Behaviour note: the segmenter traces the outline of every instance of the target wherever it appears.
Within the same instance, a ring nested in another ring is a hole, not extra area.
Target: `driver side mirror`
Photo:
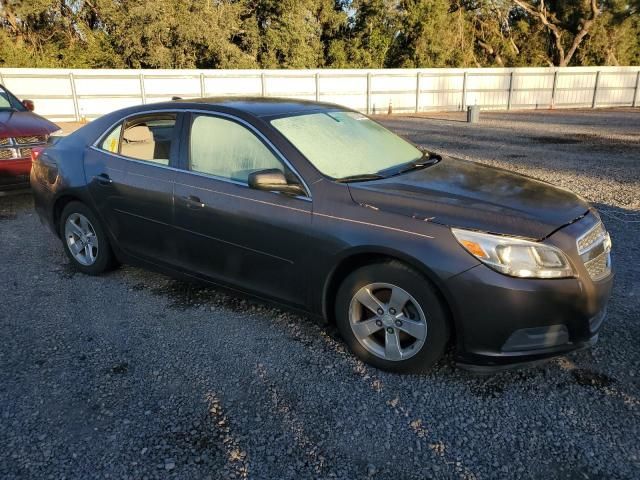
[[[282,171],[275,169],[269,169],[251,173],[248,178],[248,183],[251,188],[258,190],[280,192],[286,194],[295,196],[302,195],[307,195],[304,189],[301,185],[288,183],[286,178]]]
[[[22,104],[28,111],[33,112],[35,108],[34,102],[31,100],[24,99],[26,100],[22,100]]]

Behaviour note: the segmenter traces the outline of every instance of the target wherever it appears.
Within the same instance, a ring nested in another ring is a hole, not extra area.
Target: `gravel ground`
[[[480,377],[456,369],[448,359],[428,376],[400,376],[377,371],[352,358],[333,329],[300,316],[219,291],[127,267],[98,278],[77,274],[69,267],[58,241],[39,224],[29,195],[0,197],[0,336],[0,478],[377,478],[381,479],[466,478],[637,478],[640,474],[640,275],[638,266],[640,218],[640,112],[618,111],[485,114],[481,125],[462,124],[455,115],[383,119],[389,127],[432,149],[509,168],[574,189],[600,206],[613,237],[617,277],[608,320],[595,347],[531,369]]]

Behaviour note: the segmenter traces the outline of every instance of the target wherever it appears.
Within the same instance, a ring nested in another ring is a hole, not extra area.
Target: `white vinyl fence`
[[[35,100],[36,112],[55,121],[90,119],[126,106],[169,100],[173,97],[243,96],[287,97],[336,103],[367,113],[387,113],[391,107],[393,113],[464,110],[471,105],[477,105],[484,109],[590,108],[620,106],[639,106],[640,67],[567,67],[561,68],[411,69],[343,70],[102,70],[54,69],[0,69],[0,82],[21,98]]]

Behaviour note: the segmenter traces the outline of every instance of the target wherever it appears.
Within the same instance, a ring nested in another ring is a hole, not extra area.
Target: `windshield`
[[[25,111],[26,109],[18,99],[4,88],[5,87],[0,86],[0,110],[12,110]]]
[[[335,111],[293,116],[272,120],[271,124],[289,140],[321,173],[335,179],[356,176],[372,175],[385,170],[420,159],[423,154],[419,149],[363,115],[355,112]]]

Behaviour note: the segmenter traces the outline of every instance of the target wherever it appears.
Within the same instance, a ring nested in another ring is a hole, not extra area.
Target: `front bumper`
[[[595,218],[587,217],[581,225],[571,225],[553,235],[551,241],[568,253],[578,273],[576,278],[554,279],[529,279],[509,277],[496,272],[484,265],[479,265],[450,279],[447,283],[448,290],[454,298],[453,309],[456,320],[457,360],[461,367],[477,371],[501,369],[536,362],[590,346],[597,341],[599,331],[606,316],[606,311],[613,284],[613,273],[597,281],[592,280],[575,252],[571,252],[571,245],[575,251],[576,233],[593,223]]]
[[[0,190],[8,190],[19,189],[29,187],[29,176],[31,168],[31,158],[26,159],[0,160]]]

